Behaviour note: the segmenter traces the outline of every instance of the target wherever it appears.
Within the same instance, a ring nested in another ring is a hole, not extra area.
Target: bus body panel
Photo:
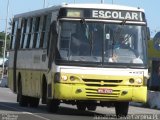
[[[55,93],[54,98],[64,100],[89,100],[106,101],[128,101],[139,102],[143,102],[143,103],[147,102],[147,87],[145,86],[137,87],[123,86],[112,88],[114,87],[101,87],[103,88],[112,89],[114,91],[118,91],[120,92],[116,92],[105,94],[98,94],[97,92],[99,87],[89,87],[89,88],[83,85],[64,84],[56,84],[56,85],[52,87],[55,88]],[[124,96],[123,91],[127,91],[127,94],[125,95]],[[83,91],[79,93],[78,92],[79,90]]]
[[[35,96],[40,98],[41,94],[42,86],[42,78],[44,74],[46,76],[47,67],[47,63],[46,50],[45,49],[43,50],[24,50],[18,51],[17,60],[18,65],[17,63],[16,78],[17,78],[16,82],[18,86],[18,79],[19,75],[21,76],[22,88],[23,88],[22,90],[23,94],[27,96],[31,96],[35,97]],[[9,68],[9,86],[12,90],[13,88],[13,82],[12,84],[13,78],[13,67],[10,66],[13,66],[11,61],[10,59]],[[10,52],[10,56],[11,56],[15,53],[13,52],[14,51]],[[12,57],[9,58],[12,59]]]
[[[13,63],[14,59],[13,61],[14,55],[14,51],[10,51],[9,54],[9,63],[8,67],[9,65],[8,70],[8,87],[13,91],[14,90],[13,85]]]
[[[147,73],[147,69],[124,69],[118,68],[120,69],[108,68],[99,68],[79,67],[68,67],[62,66],[64,67],[57,67],[57,72],[61,73],[60,74],[59,79],[60,77],[59,83],[55,83],[55,85],[53,81],[52,88],[52,96],[56,98],[57,99],[78,100],[93,99],[104,101],[121,101],[123,100],[141,102],[146,102],[147,96],[147,87],[143,86],[144,82],[139,84],[137,80],[141,79],[143,81],[145,73],[146,75]],[[97,89],[105,89],[110,90],[113,92],[111,93],[103,93],[99,94]],[[134,79],[134,83],[132,83],[128,82],[132,79]],[[63,80],[64,77],[68,78],[66,79],[68,80]]]

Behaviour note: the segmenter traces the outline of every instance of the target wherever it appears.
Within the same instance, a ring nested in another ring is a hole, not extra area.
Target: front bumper
[[[139,87],[133,86],[125,86],[107,87],[94,87],[77,84],[63,84],[57,83],[53,85],[54,91],[53,93],[52,91],[54,98],[62,100],[89,100],[106,101],[128,101],[141,102],[145,103],[147,100],[147,87],[145,86],[137,86]],[[99,88],[103,88],[112,89],[112,93],[99,93],[97,92]]]

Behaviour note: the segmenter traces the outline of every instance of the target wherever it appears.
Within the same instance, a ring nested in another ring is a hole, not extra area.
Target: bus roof
[[[144,9],[142,9],[138,7],[132,7],[120,5],[110,4],[63,4],[61,5],[53,6],[46,8],[37,10],[24,13],[15,15],[14,18],[24,17],[35,16],[45,14],[52,11],[59,10],[61,8],[81,8],[88,9],[86,8],[95,9],[105,9],[118,10],[122,10],[133,11],[137,11],[144,12]]]
[[[66,7],[81,8],[85,8],[100,9],[106,9],[121,10],[125,10],[136,11],[140,11],[144,12],[144,10],[137,7],[136,9],[136,7],[132,7],[120,5],[112,4],[66,4],[62,5],[62,7]]]

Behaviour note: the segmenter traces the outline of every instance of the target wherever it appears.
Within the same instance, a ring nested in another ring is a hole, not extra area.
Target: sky
[[[145,11],[146,16],[148,24],[149,29],[150,27],[151,36],[154,36],[159,30],[160,32],[160,0],[104,0],[104,3],[113,4],[125,5],[135,7],[139,7],[144,9]],[[46,7],[47,7],[64,3],[74,3],[74,1],[76,1],[76,3],[101,3],[101,0],[13,0],[9,0],[9,5],[8,19],[13,18],[14,15],[17,14],[26,12],[34,10],[43,8],[44,4],[44,1],[46,1]],[[0,0],[0,31],[5,31],[7,11],[7,2],[8,0]]]

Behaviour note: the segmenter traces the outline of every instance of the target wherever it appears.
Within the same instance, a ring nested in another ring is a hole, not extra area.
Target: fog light
[[[121,95],[125,95],[129,92],[125,90],[123,91],[122,91]]]
[[[129,80],[129,81],[131,84],[134,83],[134,79],[132,78],[130,79]]]
[[[76,90],[76,93],[81,93],[82,92],[82,88],[81,90],[80,88]]]

